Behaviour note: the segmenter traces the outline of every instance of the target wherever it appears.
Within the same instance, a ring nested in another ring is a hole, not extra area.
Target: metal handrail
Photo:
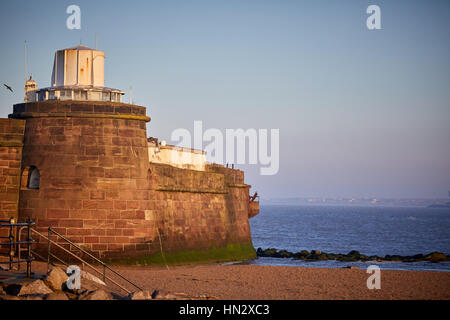
[[[28,223],[11,223],[9,224],[0,224],[0,227],[7,227],[22,226],[28,226]]]
[[[105,263],[100,260],[96,257],[83,249],[77,245],[73,242],[66,238],[62,235],[50,227],[48,229],[49,231],[65,240],[67,242],[74,246],[74,247],[78,249],[92,258],[99,263],[105,265]]]
[[[8,220],[0,220],[0,227],[9,227],[9,235],[0,237],[2,239],[9,239],[9,242],[0,242],[0,246],[9,246],[9,250],[7,253],[9,257],[9,261],[0,261],[0,264],[9,264],[9,270],[11,270],[13,264],[18,264],[18,271],[20,268],[20,264],[26,261],[27,267],[27,277],[30,278],[31,276],[31,263],[34,259],[31,253],[31,245],[36,241],[31,238],[31,227],[35,223],[28,217],[25,223],[17,223],[15,219],[12,217]],[[22,260],[19,253],[18,259],[14,260],[17,250],[20,254],[20,244],[27,245],[25,249],[27,253],[26,259]],[[19,239],[15,239],[18,237],[17,227],[21,227],[20,230],[27,229],[27,237],[26,241],[20,241],[20,235]],[[4,252],[0,254],[5,254]]]
[[[59,233],[49,227],[48,229],[49,235],[48,237],[39,232],[34,229],[30,230],[48,241],[48,249],[47,264],[50,265],[50,257],[57,259],[59,261],[68,267],[68,264],[50,252],[50,245],[51,243],[55,245],[72,256],[91,268],[92,269],[103,276],[104,281],[107,279],[120,288],[128,293],[132,293],[110,277],[106,275],[106,269],[107,269],[119,277],[135,287],[141,291],[144,290],[138,286],[134,283],[126,278],[103,262]],[[76,248],[85,254],[92,258],[103,266],[103,273],[84,260],[80,257],[76,255],[72,252],[63,247],[53,240],[50,239],[50,232],[58,236],[68,243]],[[20,239],[20,234],[22,228],[19,232],[19,241]],[[42,256],[38,256],[44,260]],[[20,256],[20,249],[19,251],[19,258]],[[49,269],[49,267],[46,268]]]
[[[12,264],[19,263],[19,264],[21,263],[28,262],[28,260],[14,260],[12,261],[0,261],[0,264]]]
[[[142,288],[141,288],[126,278],[116,271],[110,267],[104,262],[100,260],[85,250],[74,243],[57,232],[50,227],[49,226],[49,231],[57,235],[78,249],[82,252],[93,258],[93,259],[99,263],[105,268],[112,272],[135,287],[142,291]],[[103,274],[105,278],[105,271]]]
[[[0,245],[15,245],[26,244],[33,243],[36,241],[33,239],[28,240],[30,241],[13,241],[5,243],[0,243]]]

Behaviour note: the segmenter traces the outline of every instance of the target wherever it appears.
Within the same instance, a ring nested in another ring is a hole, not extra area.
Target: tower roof
[[[83,45],[79,45],[74,47],[63,49],[58,50],[58,51],[73,50],[87,50],[98,51],[100,50],[93,49]]]

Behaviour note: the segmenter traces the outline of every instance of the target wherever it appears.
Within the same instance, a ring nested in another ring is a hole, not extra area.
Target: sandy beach
[[[364,269],[294,267],[243,265],[231,265],[209,264],[205,265],[175,266],[169,267],[129,266],[111,266],[117,271],[144,289],[150,291],[162,289],[171,293],[182,293],[188,296],[197,297],[208,297],[221,300],[450,300],[450,272],[434,271],[418,271],[384,270],[381,263],[381,289],[368,290],[366,283],[369,275]],[[33,271],[37,274],[46,274],[47,263],[35,261],[33,265]],[[92,269],[86,268],[88,272],[97,275]],[[128,284],[126,288],[133,289]]]
[[[403,271],[381,270],[381,290],[369,290],[366,285],[367,279],[370,275],[363,269],[312,268],[241,265],[202,265],[200,266],[190,266],[163,268],[141,267],[114,267],[121,273],[145,288],[150,290],[162,288],[171,292],[182,292],[195,296],[203,295],[216,297],[220,299],[254,299],[259,300],[271,299],[275,300],[284,299],[296,300],[301,299],[412,299],[450,299],[450,272],[420,271]]]

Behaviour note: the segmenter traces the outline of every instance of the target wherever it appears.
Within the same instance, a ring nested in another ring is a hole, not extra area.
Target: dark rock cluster
[[[361,261],[376,261],[380,262],[387,261],[410,262],[427,261],[433,262],[450,261],[450,256],[440,252],[432,252],[426,255],[418,254],[410,256],[392,255],[387,255],[383,257],[377,256],[367,256],[355,250],[353,250],[346,254],[325,253],[319,250],[313,250],[310,252],[303,250],[299,252],[290,252],[286,250],[278,250],[274,248],[266,248],[268,249],[257,248],[257,255],[260,257],[289,258],[308,261],[329,260],[334,260],[346,262]]]

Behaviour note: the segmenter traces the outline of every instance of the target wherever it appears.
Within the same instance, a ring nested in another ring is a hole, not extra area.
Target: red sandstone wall
[[[40,186],[38,190],[27,189],[24,185],[20,191],[20,220],[29,217],[36,221],[37,230],[45,234],[49,225],[65,236],[103,258],[124,260],[143,257],[160,252],[160,239],[165,252],[208,249],[212,247],[225,247],[229,244],[251,244],[248,216],[248,185],[244,184],[243,172],[212,165],[206,172],[181,169],[165,165],[150,164],[148,159],[145,108],[123,104],[103,102],[49,101],[15,105],[13,117],[26,118],[26,125],[22,167],[24,173],[32,165],[40,170]],[[44,241],[41,250],[47,250]]]
[[[0,220],[7,220],[12,217],[17,219],[18,215],[19,186],[20,182],[20,171],[22,155],[23,135],[24,133],[25,121],[21,120],[5,119],[0,119]],[[0,236],[7,236],[9,231],[5,228],[0,228]],[[0,250],[4,250],[7,248],[1,245]],[[1,241],[5,239],[0,239]]]
[[[20,179],[20,171],[22,155],[23,135],[24,133],[25,121],[21,120],[5,119],[0,119],[0,219],[8,219],[11,217],[17,218],[18,212],[18,195]]]
[[[208,171],[204,172],[175,168],[168,165],[150,164],[152,188],[156,190],[155,201],[151,202],[153,216],[160,219],[161,234],[164,250],[171,252],[190,250],[210,249],[212,247],[225,247],[229,244],[251,244],[251,240],[248,217],[248,185],[234,186],[228,183],[230,176],[223,173],[231,173],[243,179],[243,172],[236,170],[220,173]]]
[[[36,222],[37,230],[45,233],[49,226],[73,241],[102,256],[115,257],[134,256],[148,253],[155,231],[154,222],[146,218],[146,212],[149,208],[148,157],[145,120],[133,119],[133,114],[145,112],[144,108],[112,103],[95,104],[56,101],[15,106],[15,116],[26,116],[26,129],[22,168],[34,166],[39,169],[41,178],[39,191],[23,188],[20,192],[20,218],[32,217]],[[59,116],[63,111],[70,117]],[[37,113],[30,114],[31,110]]]

